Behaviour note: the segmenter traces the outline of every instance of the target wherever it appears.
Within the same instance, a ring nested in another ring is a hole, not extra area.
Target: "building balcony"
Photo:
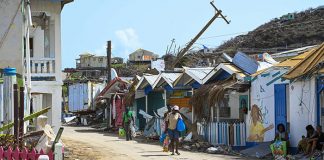
[[[31,73],[31,77],[32,81],[55,81],[55,75],[56,77],[55,70],[55,58],[31,58],[30,67]]]

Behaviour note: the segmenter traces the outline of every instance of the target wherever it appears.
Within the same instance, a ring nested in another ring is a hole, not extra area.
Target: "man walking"
[[[168,136],[170,137],[171,141],[170,145],[169,143],[170,149],[170,151],[173,153],[170,155],[174,155],[174,153],[180,155],[179,150],[178,152],[179,142],[179,137],[180,133],[179,132],[176,128],[177,128],[177,123],[179,119],[182,119],[181,114],[179,112],[179,107],[175,105],[172,109],[172,112],[168,114],[166,119],[168,126],[167,124],[168,130]],[[174,144],[175,142],[175,146]],[[175,153],[174,151],[175,149]]]
[[[123,126],[125,130],[126,134],[126,141],[132,140],[131,127],[132,123],[134,123],[134,119],[132,111],[129,111],[129,110],[127,107],[125,111],[123,114]]]

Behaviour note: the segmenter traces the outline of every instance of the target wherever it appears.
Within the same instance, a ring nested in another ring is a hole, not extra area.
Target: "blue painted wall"
[[[153,92],[155,91],[148,93],[148,114],[152,115],[153,117],[154,113],[153,111],[155,111],[156,113],[157,109],[161,108],[165,106],[163,96],[164,93],[162,92]]]

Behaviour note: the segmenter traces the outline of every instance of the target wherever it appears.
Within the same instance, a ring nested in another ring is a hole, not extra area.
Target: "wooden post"
[[[192,106],[192,124],[194,124],[194,106]],[[194,93],[194,88],[192,88],[192,97]]]
[[[211,113],[211,122],[213,122],[214,114],[214,106],[211,106],[211,111],[210,109]]]
[[[145,98],[145,111],[148,115],[148,95],[146,95]],[[147,118],[146,121],[147,122],[148,122]]]
[[[22,137],[24,133],[24,110],[25,106],[24,104],[25,100],[24,93],[24,87],[20,87],[20,102],[19,113],[18,111],[19,115],[19,137]]]
[[[14,137],[16,144],[19,144],[19,111],[18,96],[18,85],[16,84],[14,84]]]
[[[164,90],[164,101],[166,107],[167,105],[167,93],[165,88]]]
[[[107,86],[111,80],[111,41],[107,41]]]
[[[109,115],[107,116],[109,119],[108,123],[109,121],[108,126],[108,127],[112,127],[111,124],[112,120],[111,122],[112,114],[112,107],[110,101],[110,99],[107,99],[107,103],[109,106]]]
[[[217,106],[216,107],[217,111],[216,109],[217,113],[217,122],[221,121],[220,120],[220,114],[219,105]]]

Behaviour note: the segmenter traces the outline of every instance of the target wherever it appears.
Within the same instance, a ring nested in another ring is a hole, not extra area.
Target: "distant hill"
[[[215,52],[226,52],[230,54],[234,54],[238,49],[249,54],[254,54],[263,51],[262,49],[267,49],[270,53],[282,51],[286,50],[305,46],[318,44],[324,41],[324,5],[315,9],[309,9],[301,12],[295,13],[289,13],[279,18],[275,18],[269,22],[262,25],[250,32],[245,35],[241,35],[231,39],[225,42],[217,48]]]

